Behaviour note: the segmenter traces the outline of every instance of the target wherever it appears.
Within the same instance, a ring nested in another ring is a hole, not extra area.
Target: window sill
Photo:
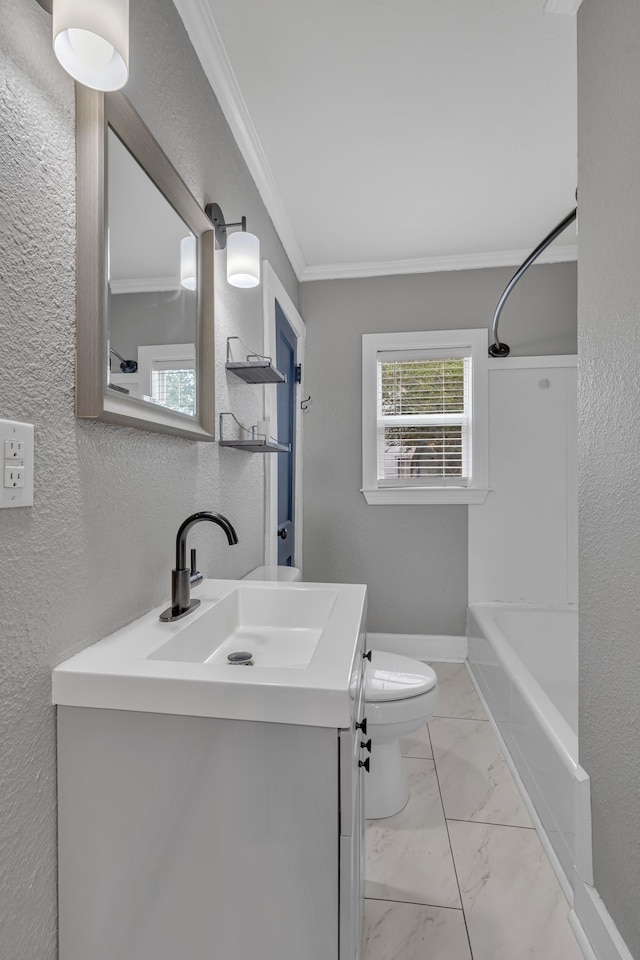
[[[489,492],[489,489],[467,488],[415,487],[417,488],[390,488],[362,489],[361,491],[368,504],[372,505],[379,504],[452,504],[456,503],[471,504],[483,504]]]

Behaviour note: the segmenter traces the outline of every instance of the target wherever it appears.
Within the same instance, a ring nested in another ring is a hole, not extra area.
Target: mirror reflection
[[[110,389],[195,417],[197,413],[196,399],[197,287],[197,239],[111,128],[107,139],[108,175],[107,211],[107,276],[108,280],[107,325],[107,382]]]

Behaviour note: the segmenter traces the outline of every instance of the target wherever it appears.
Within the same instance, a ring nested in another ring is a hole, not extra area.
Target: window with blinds
[[[381,486],[433,485],[444,486],[467,486],[470,476],[471,358],[460,351],[432,350],[402,353],[395,351],[379,353],[377,363],[377,450],[378,482]]]
[[[195,343],[146,344],[138,346],[137,354],[139,390],[144,397],[151,399],[157,404],[179,413],[194,417],[198,415],[197,396],[197,368]]]
[[[185,360],[171,358],[167,360],[156,359],[151,362],[151,396],[155,402],[176,411],[190,415],[195,416],[196,412],[196,374],[194,361],[189,359]]]
[[[362,492],[368,504],[483,503],[488,493],[488,332],[487,328],[376,334],[362,334]]]

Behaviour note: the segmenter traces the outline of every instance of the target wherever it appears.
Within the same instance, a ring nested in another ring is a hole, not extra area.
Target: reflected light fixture
[[[197,264],[196,247],[196,237],[191,234],[182,239],[180,243],[180,275],[181,285],[187,289],[192,291],[196,289]]]
[[[53,46],[57,58],[65,70],[76,80],[86,86],[103,91],[116,91],[127,83],[129,68],[129,0],[53,0]]]
[[[242,217],[241,221],[234,223],[226,223],[220,207],[215,203],[208,203],[205,208],[205,212],[214,225],[216,249],[227,249],[227,281],[235,287],[246,288],[254,287],[260,284],[260,245],[258,237],[246,231],[246,217]],[[232,234],[227,235],[227,231],[234,227],[241,227],[240,231]]]

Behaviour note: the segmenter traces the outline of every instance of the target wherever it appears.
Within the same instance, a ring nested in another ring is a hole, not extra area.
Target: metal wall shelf
[[[282,373],[274,366],[270,357],[249,353],[244,361],[234,361],[231,356],[230,341],[240,339],[237,337],[227,337],[227,354],[226,369],[230,370],[247,383],[279,383],[286,382],[286,375]]]
[[[290,452],[290,445],[280,443],[269,438],[262,440],[258,439],[236,440],[220,440],[218,445],[238,448],[247,452],[258,453],[277,453]]]
[[[230,412],[222,412],[219,417],[220,429],[219,446],[235,447],[235,448],[254,453],[289,453],[291,449],[290,444],[279,442],[275,439],[264,434],[258,433],[257,425],[247,428],[237,420],[234,414]],[[249,436],[244,439],[238,437],[230,439],[224,439],[224,431],[225,417],[231,417],[240,429]]]
[[[272,365],[270,359],[263,359],[261,358],[254,361],[248,360],[244,362],[226,362],[226,369],[230,370],[247,383],[271,383],[286,382],[286,376],[283,374]]]

